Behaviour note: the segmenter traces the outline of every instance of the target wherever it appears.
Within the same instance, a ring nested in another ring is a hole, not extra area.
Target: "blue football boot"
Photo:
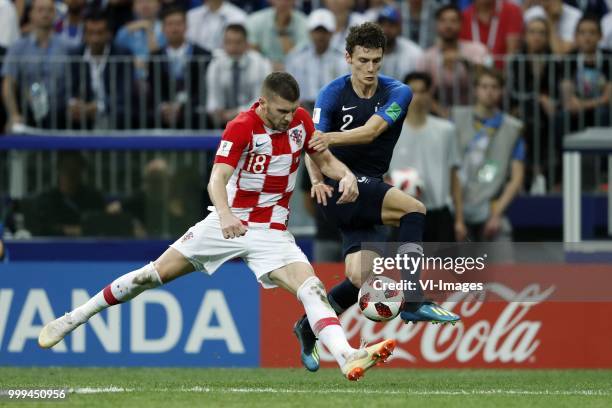
[[[430,301],[424,301],[416,309],[408,311],[409,310],[404,310],[400,313],[400,317],[405,323],[414,322],[414,323],[421,322],[431,322],[434,324],[444,324],[449,323],[453,325],[461,319],[459,315],[447,310],[440,306]]]
[[[317,339],[311,328],[306,315],[296,322],[293,330],[300,344],[301,350],[301,359],[302,363],[307,370],[314,372],[318,370],[320,365],[320,360],[316,345],[316,341]]]

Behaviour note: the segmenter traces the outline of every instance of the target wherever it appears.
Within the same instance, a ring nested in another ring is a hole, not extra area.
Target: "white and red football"
[[[390,175],[392,183],[395,187],[413,197],[417,198],[417,199],[421,197],[424,187],[424,183],[417,170],[413,168],[405,168],[403,169],[393,170]]]
[[[384,276],[373,275],[363,284],[359,292],[358,299],[358,304],[363,315],[367,318],[373,321],[379,322],[391,320],[398,315],[404,302],[403,291],[395,288],[399,286],[397,281]]]

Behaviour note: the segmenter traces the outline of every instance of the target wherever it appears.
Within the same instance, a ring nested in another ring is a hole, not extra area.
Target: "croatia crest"
[[[296,145],[300,146],[302,143],[302,133],[300,127],[291,129],[289,135],[290,137]]]

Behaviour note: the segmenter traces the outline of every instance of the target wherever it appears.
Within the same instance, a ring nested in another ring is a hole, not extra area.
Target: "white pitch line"
[[[445,391],[441,390],[391,390],[387,391],[362,389],[341,389],[319,390],[261,388],[215,388],[203,387],[179,388],[171,389],[167,388],[149,389],[126,388],[113,386],[100,388],[85,387],[69,389],[69,393],[80,394],[148,392],[221,393],[226,394],[238,393],[253,394],[353,394],[372,395],[439,396],[497,395],[506,396],[611,396],[611,392],[603,390],[532,390],[494,389]]]
[[[109,386],[111,387],[96,388],[88,387],[76,388],[72,388],[68,389],[68,393],[83,394],[87,394],[110,393],[116,393],[133,392],[137,390],[133,389],[120,387]]]

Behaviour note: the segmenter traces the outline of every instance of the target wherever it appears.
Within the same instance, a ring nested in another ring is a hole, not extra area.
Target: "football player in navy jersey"
[[[337,183],[325,177],[313,162],[307,160],[306,164],[312,183],[312,194],[320,205],[327,219],[337,225],[342,235],[347,278],[329,291],[328,300],[337,313],[341,313],[356,303],[360,286],[370,274],[373,257],[385,256],[381,250],[362,249],[362,242],[385,242],[387,232],[384,225],[399,227],[399,254],[420,258],[423,253],[421,246],[426,210],[421,202],[384,182],[383,175],[387,172],[412,96],[410,88],[398,80],[378,74],[385,49],[386,38],[378,25],[369,22],[352,28],[346,40],[345,58],[351,69],[351,73],[336,79],[322,89],[317,99],[313,113],[316,130],[308,146],[320,152],[329,147],[333,154],[350,168],[357,177],[360,195],[354,203],[337,205],[338,190]],[[406,322],[430,321],[436,323],[457,322],[461,317],[423,298],[421,293],[405,292],[406,302],[400,316]],[[294,331],[300,342],[302,363],[310,372],[319,369],[319,358],[316,349],[316,339],[309,326],[307,317],[303,316],[295,325]],[[420,271],[402,271],[403,279],[417,280]]]

